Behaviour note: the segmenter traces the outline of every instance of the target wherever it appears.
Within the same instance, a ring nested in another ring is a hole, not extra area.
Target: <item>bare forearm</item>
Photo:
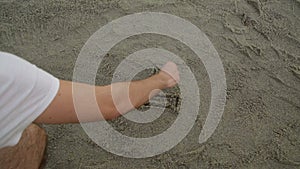
[[[158,93],[159,90],[165,88],[165,85],[162,83],[157,75],[156,75],[147,79],[138,81],[128,82],[122,82],[113,84],[108,86],[96,88],[97,98],[100,109],[100,111],[102,106],[102,113],[106,119],[112,119],[117,117],[121,114],[127,113],[129,111],[140,106],[150,99],[153,96]],[[106,107],[111,108],[110,111],[105,109]],[[106,94],[102,94],[104,90],[106,90]]]

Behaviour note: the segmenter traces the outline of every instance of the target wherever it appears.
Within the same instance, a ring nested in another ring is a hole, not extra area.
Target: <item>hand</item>
[[[158,75],[162,81],[166,88],[174,87],[180,80],[179,73],[177,66],[175,63],[169,61],[163,66],[161,70],[158,74]]]

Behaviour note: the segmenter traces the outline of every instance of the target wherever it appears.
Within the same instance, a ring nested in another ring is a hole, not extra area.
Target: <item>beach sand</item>
[[[27,1],[0,1],[0,50],[13,53],[33,63],[61,79],[72,80],[74,65],[80,50],[89,37],[102,26],[115,19],[132,13],[148,11],[169,13],[186,19],[201,29],[209,38],[218,52],[223,63],[227,81],[227,102],[222,119],[217,129],[209,140],[202,144],[198,143],[199,134],[205,121],[208,110],[210,98],[210,85],[207,73],[202,63],[188,47],[173,39],[157,35],[142,35],[132,37],[121,42],[110,51],[100,66],[96,82],[99,85],[109,84],[115,68],[126,56],[135,51],[150,47],[157,47],[166,49],[175,53],[186,61],[193,71],[201,88],[201,105],[198,118],[193,128],[186,138],[171,150],[158,156],[142,159],[133,159],[121,157],[105,151],[90,140],[79,124],[57,125],[43,125],[48,134],[47,160],[45,165],[46,169],[59,168],[77,168],[86,169],[99,168],[130,169],[147,168],[151,169],[162,168],[198,169],[203,168],[300,168],[300,31],[300,0],[188,0],[184,1],[170,0],[166,1],[142,0],[82,1],[84,0],[70,1],[52,0],[48,1],[30,0]],[[171,106],[160,118],[152,124],[142,125],[134,124],[123,118],[119,118],[113,122],[114,128],[127,135],[137,137],[148,137],[161,132],[170,126],[177,116]]]

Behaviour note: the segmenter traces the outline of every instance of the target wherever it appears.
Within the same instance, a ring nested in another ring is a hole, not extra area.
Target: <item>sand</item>
[[[164,12],[179,16],[188,20],[205,32],[217,50],[223,62],[227,80],[227,102],[222,120],[212,137],[206,143],[198,144],[197,140],[208,111],[210,96],[210,85],[207,74],[201,62],[189,48],[179,42],[169,38],[156,35],[135,36],[126,40],[114,47],[101,65],[96,81],[98,85],[109,84],[114,70],[119,62],[132,52],[149,47],[157,47],[169,50],[183,58],[194,72],[201,89],[201,106],[196,124],[187,137],[179,144],[169,151],[154,157],[143,159],[133,159],[116,156],[102,149],[90,140],[78,124],[58,125],[43,125],[49,136],[48,140],[46,168],[80,168],[84,169],[99,168],[129,169],[138,168],[178,168],[182,169],[219,168],[300,168],[300,32],[300,0],[201,0],[179,1],[174,0],[164,1],[145,0],[139,1],[121,1],[117,0],[107,1],[69,1],[53,0],[49,1],[29,0],[27,1],[0,1],[0,50],[16,54],[62,79],[71,80],[75,62],[80,50],[89,37],[102,26],[116,18],[137,12],[150,11]],[[112,123],[116,129],[128,135],[138,137],[145,137],[162,132],[177,118],[171,105],[161,117],[151,125],[141,125],[133,124],[123,118],[118,119]],[[146,77],[147,73],[141,74],[138,78]],[[168,92],[174,95],[176,88]]]

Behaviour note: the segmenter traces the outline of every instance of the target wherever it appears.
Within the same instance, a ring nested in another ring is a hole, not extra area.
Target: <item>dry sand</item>
[[[213,136],[205,144],[198,144],[197,139],[206,117],[210,96],[210,90],[208,76],[201,62],[188,47],[170,38],[154,35],[135,36],[124,41],[116,46],[105,59],[100,68],[97,79],[97,84],[109,84],[112,76],[113,70],[122,59],[132,52],[149,47],[158,47],[167,49],[180,56],[187,62],[194,72],[201,88],[201,109],[195,126],[186,138],[169,152],[151,158],[141,159],[130,159],[117,156],[107,152],[100,148],[89,139],[79,125],[44,125],[49,135],[46,168],[113,168],[117,169],[138,168],[194,168],[300,168],[300,29],[300,0],[190,0],[178,1],[174,0],[162,1],[149,0],[135,1],[114,0],[110,1],[86,1],[82,0],[70,1],[53,0],[49,1],[29,0],[12,2],[6,1],[0,1],[0,50],[13,53],[22,57],[62,79],[71,80],[74,64],[81,48],[88,38],[97,30],[108,22],[125,15],[137,12],[150,11],[166,12],[187,19],[206,33],[219,53],[225,68],[228,88],[227,104],[222,120]],[[168,127],[176,117],[176,113],[170,108],[153,124],[143,126],[131,123],[123,118],[118,119],[113,123],[116,129],[128,135],[139,137],[144,137],[161,132]]]

